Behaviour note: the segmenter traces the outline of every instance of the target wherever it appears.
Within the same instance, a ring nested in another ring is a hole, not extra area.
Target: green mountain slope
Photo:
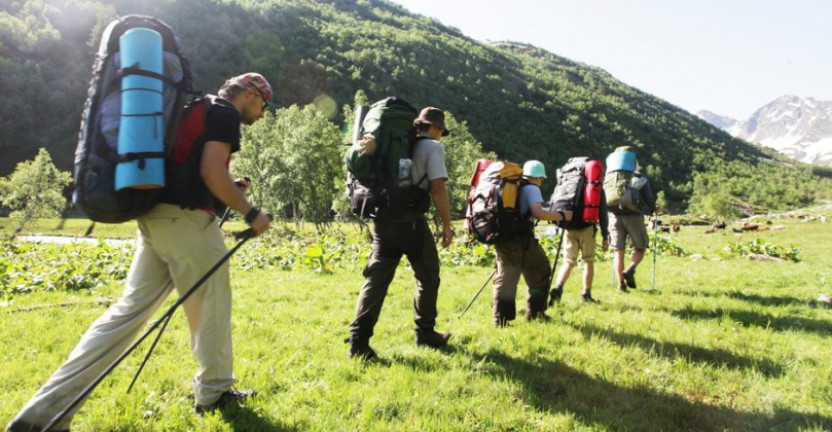
[[[771,177],[795,178],[797,183],[815,185],[807,191],[792,190],[772,206],[811,202],[818,190],[829,191],[828,184],[819,184],[808,168],[794,168],[769,163],[772,155],[733,138],[679,108],[618,81],[603,70],[571,61],[531,46],[510,42],[482,44],[432,19],[410,13],[400,7],[381,0],[267,0],[259,1],[151,0],[145,1],[43,0],[13,1],[0,8],[0,92],[5,95],[0,108],[0,144],[7,156],[0,165],[0,175],[6,175],[17,161],[33,156],[39,146],[48,147],[60,168],[70,168],[79,115],[89,78],[92,56],[102,28],[115,14],[139,13],[158,16],[174,28],[195,71],[197,88],[213,92],[226,77],[249,69],[263,72],[274,84],[279,105],[316,103],[333,113],[333,121],[341,124],[336,107],[351,102],[356,89],[364,89],[372,100],[395,94],[420,106],[435,105],[452,111],[488,149],[517,162],[533,157],[545,161],[552,172],[570,156],[585,155],[603,159],[615,147],[628,144],[637,148],[639,159],[676,209],[700,202],[703,191],[726,193],[732,200],[759,207],[772,207],[749,197],[754,185]],[[737,175],[746,185],[726,191],[711,186],[722,183]]]

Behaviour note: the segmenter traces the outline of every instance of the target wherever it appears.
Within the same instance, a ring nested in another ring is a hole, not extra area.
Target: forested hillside
[[[351,103],[357,90],[364,90],[371,100],[395,94],[419,106],[434,105],[450,110],[458,121],[465,123],[484,148],[516,162],[535,157],[549,164],[551,173],[570,156],[583,155],[602,158],[618,145],[631,145],[673,209],[708,210],[708,206],[728,202],[747,208],[766,209],[806,204],[832,190],[828,181],[815,178],[808,166],[789,166],[773,160],[773,155],[736,139],[673,105],[624,84],[603,71],[521,43],[504,42],[489,45],[470,39],[455,29],[382,0],[264,0],[255,2],[240,0],[112,0],[10,0],[0,5],[0,95],[0,145],[4,154],[0,167],[0,175],[7,175],[18,161],[33,157],[39,147],[47,147],[60,169],[70,169],[79,118],[90,76],[90,68],[101,30],[114,16],[135,13],[158,16],[174,28],[193,67],[198,90],[215,92],[224,77],[254,69],[264,74],[275,84],[278,106],[317,104],[339,127],[342,123],[340,106]]]

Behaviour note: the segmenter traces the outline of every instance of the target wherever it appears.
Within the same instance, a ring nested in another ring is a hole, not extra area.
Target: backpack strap
[[[135,160],[139,160],[138,168],[142,170],[146,167],[146,159],[162,159],[166,157],[165,152],[129,152],[127,153],[118,155],[118,162],[130,162]]]
[[[428,137],[420,136],[416,136],[410,140],[408,151],[409,156],[412,158],[414,154],[416,146],[424,139],[431,139]],[[427,179],[428,175],[426,172],[423,177],[419,181],[414,184],[415,186],[419,186]]]
[[[132,65],[127,67],[118,69],[115,74],[115,78],[119,79],[129,75],[140,75],[161,80],[178,89],[183,91],[187,90],[185,80],[182,80],[178,82],[165,75],[141,69],[138,62],[137,62]]]

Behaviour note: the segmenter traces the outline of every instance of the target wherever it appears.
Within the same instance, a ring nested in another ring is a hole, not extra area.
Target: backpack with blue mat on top
[[[519,198],[521,189],[529,183],[522,178],[523,167],[511,162],[494,162],[485,164],[481,159],[477,164],[468,199],[468,209],[466,213],[466,228],[478,241],[488,244],[494,244],[508,241],[521,237],[527,237],[532,235],[533,223],[520,214]],[[486,166],[483,172],[479,173],[481,166]]]
[[[641,189],[647,181],[643,177],[635,176],[636,166],[636,154],[630,151],[628,146],[618,148],[608,156],[606,162],[607,168],[605,176],[603,189],[606,196],[608,209],[612,214],[633,214],[640,212]]]
[[[417,110],[409,103],[399,98],[389,97],[368,106],[357,106],[353,135],[353,141],[345,155],[345,162],[348,170],[347,189],[353,213],[361,217],[398,219],[426,213],[430,206],[430,197],[428,191],[417,186],[426,179],[427,175],[418,181],[413,183],[411,176],[412,159],[414,148],[418,141],[413,123],[417,116]],[[369,133],[375,143],[372,148],[367,148],[368,142],[366,138]]]
[[[73,203],[93,222],[119,223],[144,215],[158,203],[165,185],[165,165],[170,155],[186,96],[191,87],[191,71],[188,61],[181,53],[177,39],[168,25],[152,16],[128,15],[112,21],[104,31],[93,66],[92,78],[82,116],[79,136],[75,154]]]

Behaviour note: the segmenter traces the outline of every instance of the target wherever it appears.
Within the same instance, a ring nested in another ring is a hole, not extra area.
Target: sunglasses
[[[257,87],[253,85],[249,86],[256,91],[263,101],[262,110],[265,111],[270,105],[270,104],[267,100],[263,92]]]

